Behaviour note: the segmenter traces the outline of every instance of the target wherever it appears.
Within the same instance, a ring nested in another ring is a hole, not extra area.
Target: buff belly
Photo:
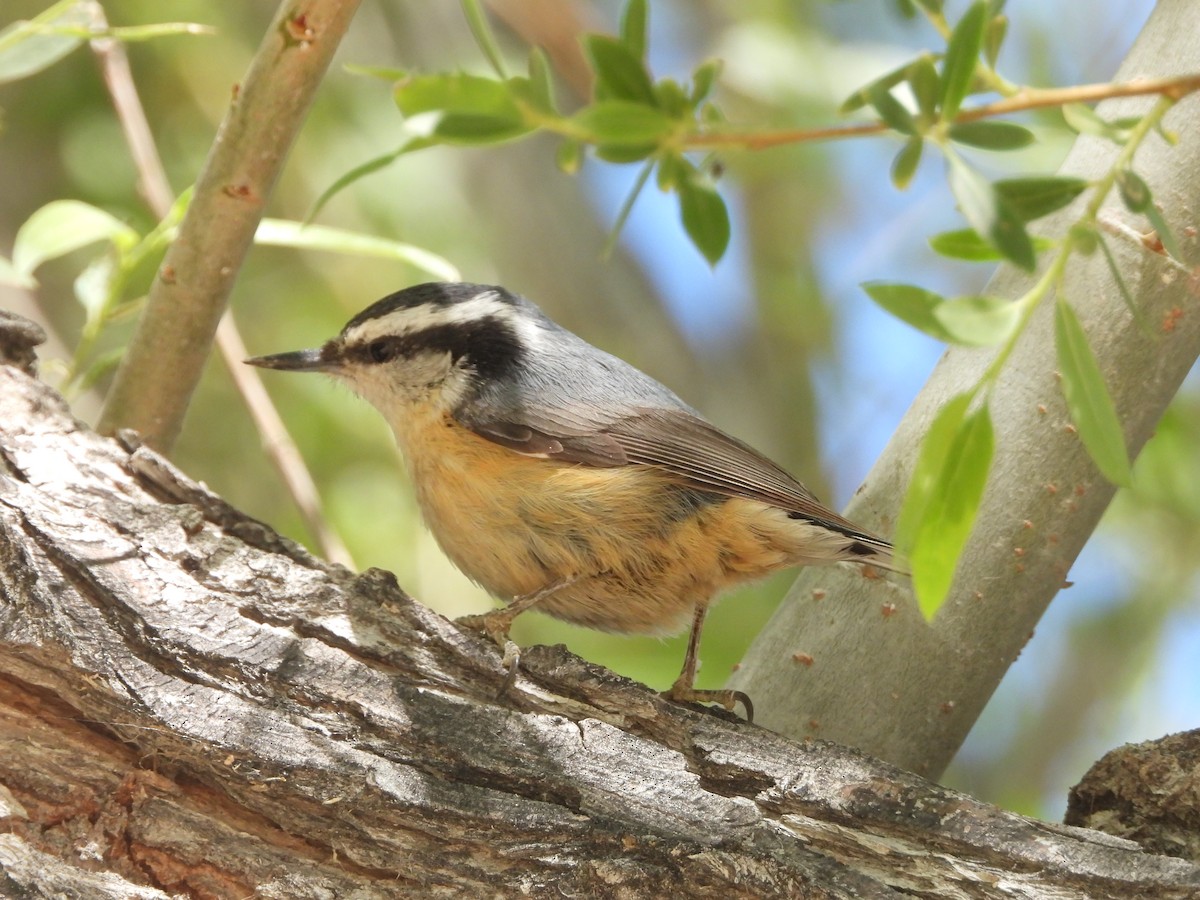
[[[539,602],[537,609],[559,618],[605,631],[671,634],[686,628],[697,605],[707,603],[724,588],[807,560],[803,552],[807,527],[790,519],[784,511],[753,500],[706,494],[679,485],[651,468],[636,466],[596,468],[526,457],[485,440],[449,421],[437,429],[419,429],[427,437],[419,448],[401,440],[426,522],[446,553],[465,574],[493,594],[507,600],[564,584]]]

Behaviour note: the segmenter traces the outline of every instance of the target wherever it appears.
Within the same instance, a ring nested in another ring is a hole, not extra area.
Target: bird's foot
[[[733,690],[698,690],[689,685],[676,682],[669,690],[662,693],[663,698],[678,703],[696,702],[701,703],[717,703],[730,712],[734,711],[736,704],[741,703],[746,713],[746,722],[753,722],[754,711],[752,702],[746,693]]]

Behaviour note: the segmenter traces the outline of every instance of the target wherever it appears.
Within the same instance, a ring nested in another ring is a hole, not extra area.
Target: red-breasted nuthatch
[[[677,701],[719,702],[731,709],[739,694],[694,689],[701,631],[708,606],[722,589],[787,567],[848,561],[901,570],[889,543],[831,511],[786,471],[747,445],[719,430],[660,383],[554,323],[534,304],[497,286],[433,282],[402,290],[365,308],[323,347],[250,359],[250,364],[279,370],[324,372],[342,381],[384,414],[402,450],[424,519],[449,558],[470,578],[510,605],[472,620],[503,644],[514,616],[533,606],[557,618],[612,632],[670,634],[692,625],[682,672],[666,696]]]

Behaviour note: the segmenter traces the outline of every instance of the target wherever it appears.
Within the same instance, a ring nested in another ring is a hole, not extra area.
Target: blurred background
[[[960,226],[939,160],[928,156],[907,193],[893,190],[886,171],[899,144],[887,138],[725,155],[721,188],[733,217],[733,245],[713,270],[683,236],[674,199],[646,190],[609,259],[600,250],[638,167],[587,162],[576,177],[555,169],[553,140],[538,138],[490,149],[434,149],[407,156],[336,197],[316,221],[412,243],[442,255],[472,281],[499,282],[530,297],[566,326],[653,374],[721,425],[784,464],[834,507],[845,505],[931,369],[942,348],[876,309],[858,287],[865,279],[908,280],[949,294],[979,289],[990,269],[949,263],[927,249],[927,236]],[[1011,809],[1057,819],[1067,790],[1106,749],[1200,724],[1200,620],[1195,577],[1200,547],[1200,489],[1194,476],[1200,440],[1200,401],[1193,378],[1138,463],[1137,488],[1121,494],[1056,600],[946,777],[948,783]],[[683,79],[706,57],[725,60],[717,98],[730,119],[761,125],[829,125],[849,92],[940,40],[926,22],[903,16],[896,0],[652,0],[650,42],[651,69]],[[330,519],[360,567],[388,567],[415,597],[449,616],[481,611],[492,602],[455,571],[422,528],[386,426],[373,410],[327,380],[266,374],[267,384],[317,480]],[[85,46],[38,75],[0,86],[0,255],[9,256],[19,224],[51,199],[72,198],[100,206],[143,233],[154,225],[135,189],[136,175],[93,56]],[[488,72],[456,3],[366,0],[329,73],[267,214],[302,219],[317,196],[345,171],[400,144],[400,122],[385,82],[348,73],[345,64]],[[133,73],[175,191],[193,182],[231,95],[274,11],[274,3],[106,0],[103,6],[112,25],[185,20],[212,26],[214,35],[169,37],[128,46]],[[317,346],[369,301],[429,276],[399,263],[264,247],[254,249],[234,291],[233,311],[252,354]],[[1010,34],[999,68],[1010,80],[1043,86],[1110,79],[1152,8],[1150,0],[1082,4],[1063,0],[1009,0]],[[174,456],[180,466],[243,509],[312,546],[221,363],[210,366]],[[580,88],[577,41],[580,30],[614,31],[620,4],[603,0],[494,0],[488,7],[512,69],[521,70],[530,41],[548,45],[565,105]],[[658,689],[678,673],[684,641],[603,636],[530,613],[513,630],[519,643],[559,643]],[[83,317],[71,285],[96,248],[42,266],[36,289],[0,286],[0,305],[43,321],[54,337],[43,353],[43,375],[54,384],[79,337]],[[785,575],[725,598],[706,627],[700,687],[719,687],[788,587]],[[1043,140],[1022,154],[975,156],[986,171],[1052,172],[1071,142],[1056,112],[1025,119]],[[78,416],[94,422],[107,379],[70,397]],[[45,10],[46,0],[4,0],[0,27]],[[128,322],[105,332],[101,349],[119,348],[130,332]],[[948,0],[952,20],[967,5]]]

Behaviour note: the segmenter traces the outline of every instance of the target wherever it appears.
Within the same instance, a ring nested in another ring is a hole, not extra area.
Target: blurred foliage
[[[316,222],[449,260],[469,281],[500,282],[533,298],[561,323],[653,374],[721,424],[777,459],[835,505],[864,472],[939,349],[861,302],[855,284],[894,271],[940,281],[932,295],[977,293],[979,275],[936,266],[923,237],[939,231],[945,256],[991,260],[1006,250],[980,238],[990,226],[913,212],[954,203],[912,124],[883,95],[902,83],[931,100],[930,121],[961,103],[969,88],[963,65],[947,60],[931,93],[927,0],[798,4],[767,0],[735,4],[655,0],[647,34],[612,1],[551,6],[569,29],[619,35],[618,44],[591,41],[586,51],[608,74],[606,102],[651,102],[628,57],[720,104],[728,119],[785,125],[829,123],[846,97],[890,71],[901,76],[862,99],[902,133],[868,148],[792,146],[762,153],[721,153],[721,189],[731,226],[719,266],[679,242],[679,206],[648,188],[607,260],[599,253],[638,174],[634,163],[607,175],[583,154],[562,153],[549,135],[497,146],[409,154],[330,198]],[[1036,813],[1061,806],[1065,786],[1114,741],[1156,736],[1162,730],[1140,691],[1152,674],[1165,636],[1182,634],[1194,596],[1200,502],[1188,476],[1200,447],[1200,405],[1185,395],[1136,465],[1133,490],[1121,494],[1098,541],[1101,576],[1066,593],[966,747],[950,778],[990,800]],[[492,78],[496,67],[554,78],[555,113],[569,122],[586,99],[562,71],[582,46],[553,47],[529,70],[529,35],[492,18],[492,47],[484,55],[458,4],[365,4],[320,94],[267,213],[275,220],[302,220],[332,183],[405,140],[389,85],[348,72],[348,65]],[[54,200],[88,204],[93,237],[131,251],[155,233],[101,78],[86,46],[58,46],[48,67],[0,85],[0,256],[15,258],[18,227]],[[453,570],[421,527],[386,427],[373,410],[321,379],[274,379],[269,385],[321,488],[331,519],[362,566],[387,566],[421,600],[450,615],[479,611],[491,602]],[[137,29],[168,21],[206,26],[129,45],[133,73],[175,190],[192,183],[230,96],[271,16],[270,4],[214,4],[200,0],[108,0],[103,7],[113,27]],[[413,258],[376,248],[377,260],[275,246],[256,247],[238,281],[233,309],[253,353],[315,346],[374,298],[427,278]],[[1056,53],[1005,60],[1008,72],[1064,83],[1105,79],[1128,46],[1146,4],[1118,3],[1107,20],[1067,5],[1038,19],[1035,3],[1012,0],[1001,17],[994,5],[957,40],[992,67],[1004,32],[1007,53],[1047,41]],[[306,538],[227,377],[215,362],[194,403],[176,459],[236,504],[301,540]],[[89,256],[78,244],[14,267],[0,302],[48,323],[54,336],[43,371],[61,381],[88,335],[93,363],[119,353],[130,326],[118,315],[101,334],[89,331],[97,310],[135,309],[146,276],[135,259],[119,294],[79,292],[74,283]],[[513,631],[520,642],[558,642],[658,688],[677,674],[684,641],[606,636],[529,615]],[[786,574],[729,598],[709,618],[699,687],[719,687],[786,588]],[[1003,184],[1011,163],[971,149],[980,143],[1021,144],[1024,134],[962,130],[947,135],[990,184]],[[1051,171],[1068,137],[1054,117],[1036,115],[1027,124],[1039,140],[1015,154],[1024,170]],[[1033,220],[1038,198],[1069,201],[1076,187],[1063,180],[1000,190],[1019,222]],[[80,383],[75,409],[90,419],[107,380],[102,368]],[[5,0],[0,26],[45,12],[46,0]],[[963,319],[927,303],[914,314],[944,329],[963,329]],[[1125,176],[1119,186],[1130,208],[1146,204],[1135,179]],[[702,85],[710,58],[724,61],[720,81]],[[909,191],[899,199],[888,184],[888,161],[898,153],[891,172]],[[955,21],[982,4],[949,3]],[[559,173],[555,165],[582,166],[576,179]],[[1098,31],[1101,22],[1125,22],[1115,33]],[[1062,69],[1081,55],[1089,68]],[[1149,730],[1117,729],[1117,718]]]

